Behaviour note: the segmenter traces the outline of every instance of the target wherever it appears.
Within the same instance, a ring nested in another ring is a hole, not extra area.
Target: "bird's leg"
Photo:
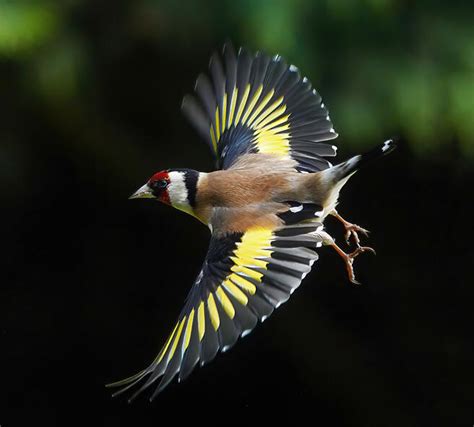
[[[323,240],[324,245],[333,247],[335,251],[339,254],[344,261],[346,266],[348,277],[351,282],[355,284],[361,284],[356,280],[353,267],[354,259],[360,254],[366,252],[370,252],[375,255],[376,253],[374,249],[369,247],[363,247],[359,245],[354,251],[348,254],[343,251],[335,242],[333,238],[327,233],[322,230],[319,234]]]
[[[360,240],[358,234],[358,232],[362,233],[363,235],[368,236],[369,231],[355,224],[350,223],[346,220],[334,209],[330,214],[340,221],[343,225],[345,229],[345,241],[349,246],[349,240],[351,235],[357,247],[360,248]]]

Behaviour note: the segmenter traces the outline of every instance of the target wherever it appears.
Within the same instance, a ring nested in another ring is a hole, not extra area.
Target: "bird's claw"
[[[357,247],[360,247],[360,239],[358,233],[362,233],[364,236],[368,237],[369,231],[355,224],[347,223],[349,224],[345,224],[345,240],[347,245],[350,245],[350,238],[352,237]]]
[[[348,272],[349,279],[353,284],[360,285],[360,284],[361,283],[356,280],[354,271],[353,267],[354,259],[359,255],[362,253],[366,252],[370,252],[375,255],[376,255],[376,251],[372,248],[358,245],[358,247],[352,252],[348,254],[345,254],[348,256],[344,257],[343,257],[346,263],[346,268]]]
[[[376,251],[371,247],[363,246],[358,246],[354,251],[347,255],[353,260],[360,254],[366,252],[370,252],[375,255],[376,255]]]
[[[363,252],[370,252],[375,255],[376,253],[373,248],[360,245],[360,239],[358,233],[360,233],[367,237],[368,237],[369,231],[355,224],[353,224],[341,217],[335,209],[330,213],[342,223],[345,229],[345,240],[347,245],[350,245],[350,239],[352,238],[357,248],[352,252],[348,254],[343,251],[340,247],[336,245],[334,241],[330,243],[343,259],[345,263],[349,279],[353,284],[361,284],[355,279],[355,275],[353,267],[354,259]]]
[[[354,284],[359,285],[360,283],[356,280],[354,271],[353,267],[354,259],[362,253],[366,252],[370,252],[376,255],[376,253],[374,249],[370,247],[360,246],[360,245],[352,252],[348,254],[346,253],[334,243],[332,245],[337,252],[343,259],[346,265],[346,268],[348,275],[349,280]]]
[[[369,231],[361,227],[346,220],[334,209],[331,214],[342,223],[345,229],[345,240],[347,245],[350,245],[350,241],[351,237],[352,237],[357,247],[360,247],[360,239],[358,233],[362,233],[364,236],[368,237]]]

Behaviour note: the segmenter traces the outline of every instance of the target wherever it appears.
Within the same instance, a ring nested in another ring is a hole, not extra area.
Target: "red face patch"
[[[169,195],[167,188],[170,182],[168,171],[164,170],[166,171],[161,171],[154,174],[148,181],[148,185],[152,191],[153,195],[160,201],[166,204],[170,204],[170,200]]]
[[[161,180],[167,180],[169,183],[169,177],[167,169],[162,171],[158,172],[153,175],[152,176],[149,180],[149,183],[155,182]]]

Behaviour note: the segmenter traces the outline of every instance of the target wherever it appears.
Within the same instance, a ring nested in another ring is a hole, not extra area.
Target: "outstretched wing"
[[[336,156],[336,146],[321,142],[333,139],[338,136],[334,130],[326,108],[319,95],[306,77],[302,78],[295,66],[289,65],[278,55],[272,57],[259,52],[253,56],[242,48],[236,55],[231,45],[224,45],[223,57],[225,68],[218,54],[213,55],[209,66],[211,79],[202,74],[198,77],[195,88],[196,97],[188,95],[184,98],[182,107],[185,114],[201,135],[207,141],[216,157],[218,168],[227,169],[244,153],[256,152],[277,154],[298,161],[298,170],[313,172],[327,168],[331,164],[323,158]]]
[[[321,238],[315,233],[322,227],[313,214],[319,208],[308,207],[291,208],[280,215],[281,221],[289,225],[270,228],[257,227],[251,228],[242,233],[229,234],[222,237],[212,236],[206,258],[188,296],[184,307],[172,331],[158,355],[148,367],[134,376],[108,386],[122,387],[115,395],[123,392],[138,383],[143,382],[140,388],[132,395],[131,399],[162,378],[151,399],[167,386],[177,374],[180,381],[187,377],[198,362],[202,365],[212,360],[219,350],[225,351],[234,345],[239,336],[245,336],[253,329],[259,320],[263,321],[280,305],[286,301],[308,273],[318,256],[314,249],[322,244]],[[303,220],[307,220],[302,223],[294,223]]]

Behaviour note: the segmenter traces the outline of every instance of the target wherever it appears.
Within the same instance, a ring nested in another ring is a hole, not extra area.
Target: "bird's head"
[[[196,200],[197,185],[200,173],[194,170],[188,169],[168,169],[156,173],[140,188],[130,197],[130,199],[141,198],[148,198],[155,199],[161,202],[172,206],[188,213],[193,214],[193,210]]]

